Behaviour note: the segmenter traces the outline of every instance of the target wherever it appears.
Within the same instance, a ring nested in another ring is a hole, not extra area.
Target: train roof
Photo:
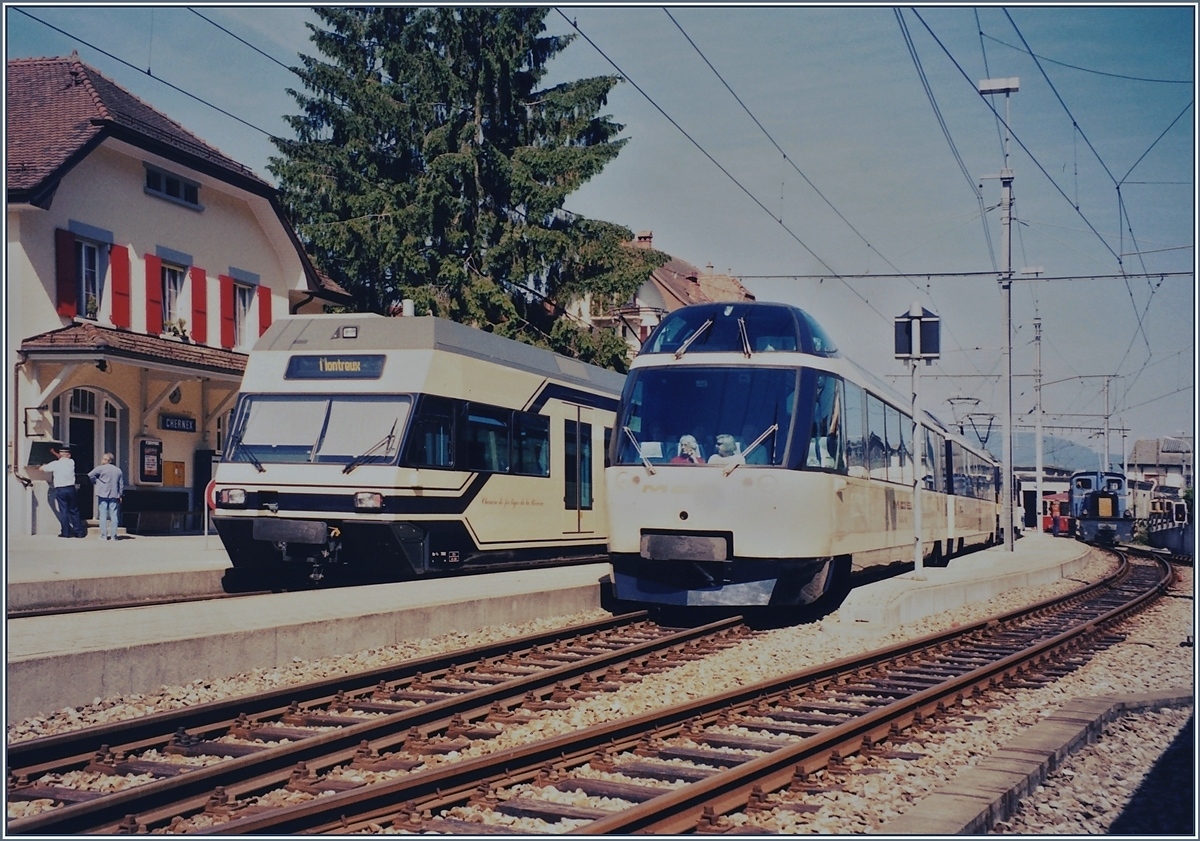
[[[768,363],[773,354],[803,354],[839,361],[816,365],[853,373],[858,382],[899,406],[905,405],[907,398],[885,380],[843,354],[813,316],[803,309],[787,303],[754,301],[693,304],[674,311],[665,317],[644,345],[633,368],[660,365],[652,357],[673,354],[687,360],[687,354],[736,353],[740,361],[744,362],[747,344],[752,352],[751,359]],[[928,423],[948,438],[998,464],[996,458],[982,445],[974,445],[928,409],[922,409]],[[710,318],[714,323],[705,327]]]
[[[797,352],[826,357],[839,357],[836,345],[816,320],[804,310],[789,304],[770,302],[739,301],[695,304],[673,311],[665,317],[645,344],[639,355],[672,353],[679,354],[681,348],[699,353],[728,352],[744,353]]]
[[[619,395],[625,379],[624,375],[568,357],[449,320],[431,316],[387,317],[369,313],[284,316],[275,320],[254,346],[253,352],[311,353],[334,352],[341,354],[414,350],[431,350],[457,354],[495,363]]]

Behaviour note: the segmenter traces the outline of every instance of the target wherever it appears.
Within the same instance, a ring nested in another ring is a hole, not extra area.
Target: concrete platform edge
[[[907,812],[882,826],[875,832],[890,835],[974,835],[987,833],[997,821],[1005,820],[1014,813],[1021,799],[1036,789],[1074,752],[1096,740],[1108,723],[1127,713],[1194,705],[1192,688],[1187,687],[1131,696],[1101,696],[1075,699],[1056,710],[1009,745],[961,772],[939,789],[928,795]]]
[[[69,706],[89,705],[97,698],[154,692],[164,685],[186,685],[200,676],[223,677],[257,669],[284,666],[296,659],[311,660],[393,645],[404,641],[598,609],[601,601],[598,584],[559,588],[541,593],[518,593],[416,607],[410,606],[332,621],[328,619],[282,624],[268,633],[245,631],[145,644],[100,652],[88,651],[7,662],[7,718],[9,723]]]
[[[60,609],[64,607],[77,607],[121,601],[133,601],[186,597],[209,597],[223,593],[222,581],[225,571],[225,566],[219,568],[164,572],[156,574],[100,575],[90,577],[50,579],[35,581],[13,581],[8,584],[6,605],[9,610]]]

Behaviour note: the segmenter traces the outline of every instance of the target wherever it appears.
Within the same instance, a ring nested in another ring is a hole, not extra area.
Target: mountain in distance
[[[1043,463],[1045,467],[1056,467],[1071,471],[1099,470],[1103,453],[1067,440],[1043,434]],[[1017,468],[1034,467],[1036,463],[1036,434],[1019,432],[1014,437],[1013,461]],[[1003,461],[1003,432],[994,428],[984,445],[998,461]],[[1120,471],[1122,462],[1119,436],[1114,436],[1115,440],[1110,447],[1111,469]],[[966,429],[965,436],[968,440],[977,442],[978,438],[973,435],[971,429]]]

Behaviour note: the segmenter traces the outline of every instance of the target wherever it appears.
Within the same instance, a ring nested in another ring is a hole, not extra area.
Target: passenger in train
[[[699,464],[703,462],[698,443],[695,437],[689,434],[685,434],[679,439],[678,451],[677,455],[671,459],[671,464]]]
[[[710,456],[708,463],[713,464],[723,464],[731,462],[738,456],[738,445],[736,440],[733,435],[727,433],[723,433],[716,436],[717,452]]]

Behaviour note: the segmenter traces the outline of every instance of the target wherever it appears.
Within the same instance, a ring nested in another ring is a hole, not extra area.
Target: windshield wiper
[[[745,321],[745,317],[738,317],[738,325],[744,354],[747,358],[751,358],[752,352]]]
[[[386,445],[385,452],[391,449],[398,418],[394,422],[389,432],[386,436],[364,452],[350,461],[343,469],[343,474],[347,474],[363,463],[378,451],[380,447]]]
[[[265,467],[248,446],[243,444],[242,435],[239,433],[231,438],[230,443],[231,450],[230,457],[230,461],[233,461],[236,455],[243,454],[247,460],[251,462],[258,472],[265,472]]]
[[[640,445],[630,427],[626,425],[622,428],[634,445],[635,449],[645,468],[649,474],[654,475],[656,471],[653,468],[652,464],[649,460],[643,453]]]
[[[675,352],[675,358],[680,359],[695,340],[707,329],[714,323],[714,318],[709,318],[687,338]]]
[[[724,470],[723,475],[728,476],[740,465],[744,463],[749,454],[779,428],[778,423],[773,423],[749,445],[741,452],[736,457]]]

